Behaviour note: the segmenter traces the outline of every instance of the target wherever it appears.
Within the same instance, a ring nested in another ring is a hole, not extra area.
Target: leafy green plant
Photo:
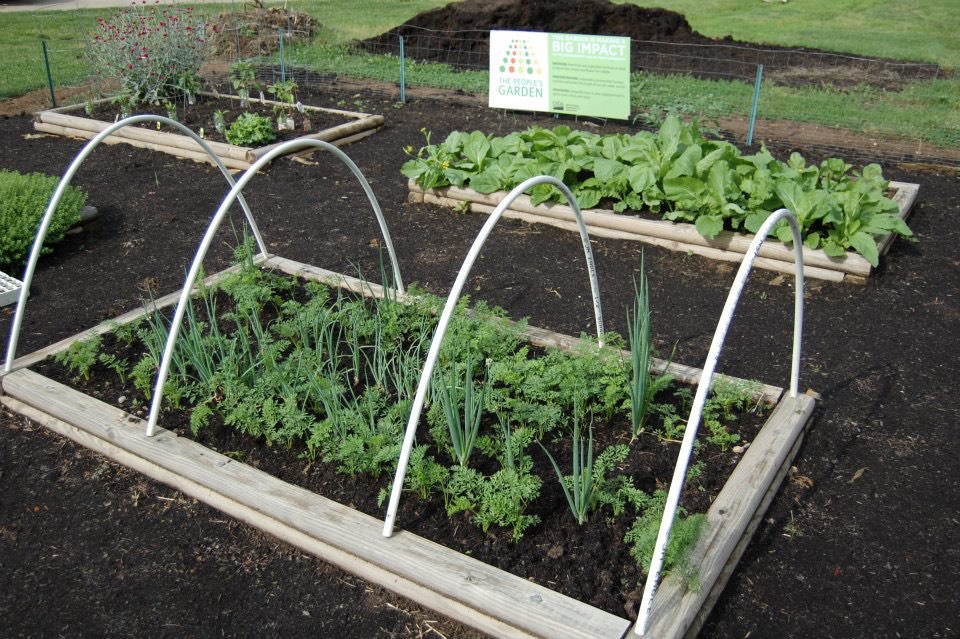
[[[107,368],[111,370],[117,375],[120,380],[121,384],[125,384],[127,378],[129,366],[129,361],[119,357],[112,353],[100,353],[98,357],[98,361]]]
[[[296,109],[296,92],[299,85],[292,79],[290,80],[278,81],[267,87],[268,91],[275,96],[276,100],[284,104],[274,106],[274,113],[278,123],[285,122],[288,118],[292,118],[293,113]]]
[[[600,135],[559,126],[549,130],[537,127],[499,137],[454,131],[440,144],[431,145],[429,132],[424,132],[428,143],[415,152],[410,146],[406,150],[411,157],[400,171],[426,189],[445,186],[469,187],[483,194],[512,188],[530,177],[546,174],[568,183],[582,208],[591,208],[608,201],[614,211],[649,210],[667,220],[692,223],[701,234],[711,240],[724,230],[756,232],[771,213],[782,206],[791,209],[801,222],[804,244],[838,257],[850,248],[877,265],[877,238],[891,232],[909,238],[913,233],[897,215],[898,205],[886,196],[887,183],[878,165],[867,165],[861,173],[850,172],[850,166],[836,157],[823,161],[820,166],[810,166],[795,152],[786,163],[775,159],[766,148],[749,157],[727,141],[707,139],[696,123],[684,123],[675,115],[667,116],[657,132]],[[532,204],[562,199],[555,186],[540,184],[529,190]],[[773,231],[782,242],[793,240],[784,221]]]
[[[246,112],[240,115],[230,126],[226,132],[226,138],[232,144],[246,146],[261,146],[269,143],[276,139],[276,133],[270,119],[253,113]]]
[[[315,282],[303,283],[256,267],[249,238],[236,252],[240,270],[210,287],[198,281],[194,302],[187,308],[164,389],[165,409],[178,406],[189,413],[190,428],[196,433],[216,422],[270,445],[305,446],[304,457],[333,465],[339,473],[379,477],[395,469],[415,387],[442,300],[420,292],[410,301],[389,293],[384,299],[368,299]],[[650,499],[622,469],[632,449],[627,443],[611,443],[595,456],[593,416],[603,413],[615,420],[628,401],[619,337],[611,333],[609,349],[587,339],[572,353],[519,347],[518,327],[505,322],[502,311],[477,304],[474,310],[458,305],[444,346],[427,417],[433,440],[414,447],[403,489],[426,499],[439,494],[449,515],[463,514],[483,531],[501,527],[517,541],[541,520],[529,510],[543,487],[529,450],[535,441],[546,450],[545,439],[569,437],[568,420],[572,418],[571,471],[564,477],[555,459],[549,458],[573,514],[583,524],[595,510],[609,508],[613,517],[644,510]],[[158,364],[169,333],[168,319],[149,305],[144,321],[115,328],[117,341],[140,354],[127,361],[84,342],[60,356],[79,375],[87,375],[98,362],[144,395],[131,398],[136,404],[150,398]],[[736,393],[723,391],[715,401],[716,420],[725,422],[727,413],[740,411]],[[586,415],[591,416],[588,434],[580,431]]]
[[[199,70],[208,53],[205,20],[190,7],[134,4],[116,11],[106,18],[98,18],[96,31],[88,47],[89,59],[96,73],[102,78],[121,82],[120,94],[132,104],[143,102],[158,104],[165,100],[184,98],[191,102],[199,91],[200,83]],[[210,29],[217,30],[216,25],[210,25]]]
[[[254,91],[263,91],[263,85],[257,80],[256,73],[256,67],[252,62],[246,61],[238,61],[231,64],[229,71],[229,78],[233,87],[240,99],[241,107],[246,109],[249,104],[249,101]]]
[[[23,263],[28,255],[44,213],[55,190],[59,184],[59,178],[44,175],[39,173],[23,174],[16,171],[0,170],[0,267],[16,267]],[[87,201],[87,194],[77,187],[69,186],[65,191],[51,222],[42,251],[47,254],[52,250],[49,246],[62,240],[66,231],[80,221],[80,212]]]

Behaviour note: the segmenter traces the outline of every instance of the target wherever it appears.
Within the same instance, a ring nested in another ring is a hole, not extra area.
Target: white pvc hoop
[[[407,425],[385,519],[383,533],[386,538],[392,536],[406,471],[413,445],[420,416],[445,333],[467,278],[480,251],[494,227],[512,202],[532,186],[545,183],[553,185],[561,191],[575,213],[583,246],[592,292],[598,343],[602,347],[604,333],[601,305],[595,265],[588,233],[577,201],[567,186],[556,178],[544,175],[527,179],[508,193],[492,213],[478,234],[461,267],[440,317],[424,366],[411,409]]]
[[[298,150],[311,147],[330,151],[347,165],[360,182],[374,210],[390,257],[397,291],[402,294],[404,288],[391,237],[378,202],[369,184],[355,163],[342,150],[326,141],[301,138],[284,143],[273,149],[248,168],[228,193],[210,222],[198,248],[183,286],[171,325],[154,388],[145,436],[151,437],[155,434],[163,393],[180,327],[204,258],[225,215],[242,190],[261,168],[278,156]]]
[[[65,172],[47,207],[36,235],[25,272],[8,344],[4,372],[11,372],[19,339],[26,303],[36,266],[54,214],[66,189],[80,166],[104,139],[117,130],[129,125],[144,122],[157,122],[176,128],[190,137],[202,147],[219,168],[230,186],[235,184],[232,176],[219,157],[212,149],[207,142],[183,124],[166,117],[155,115],[138,115],[118,121],[105,129],[92,139],[79,153]],[[240,203],[262,254],[266,256],[266,247],[246,202],[241,196]]]
[[[654,599],[665,557],[667,545],[675,516],[706,399],[725,338],[744,285],[761,247],[772,227],[781,219],[786,219],[791,227],[795,262],[794,330],[789,395],[796,398],[798,391],[800,370],[804,285],[802,243],[800,228],[795,216],[788,209],[779,209],[769,216],[756,234],[748,249],[729,292],[702,371],[668,493],[653,555],[644,588],[634,632],[637,636],[646,636]]]

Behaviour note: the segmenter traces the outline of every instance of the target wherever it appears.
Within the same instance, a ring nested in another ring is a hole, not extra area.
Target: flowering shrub
[[[185,96],[191,102],[200,88],[199,69],[208,51],[205,26],[200,15],[194,14],[192,7],[162,5],[156,0],[154,5],[147,5],[147,0],[142,0],[128,7],[117,11],[107,18],[98,18],[98,27],[89,48],[89,56],[96,73],[103,78],[120,80],[120,102],[130,105],[142,102],[157,103]]]

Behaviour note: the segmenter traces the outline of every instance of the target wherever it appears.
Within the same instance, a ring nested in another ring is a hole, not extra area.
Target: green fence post
[[[279,37],[279,49],[281,72],[281,82],[285,82],[285,61],[284,42],[284,38],[283,29],[278,29]]]
[[[53,108],[57,107],[53,81],[49,61],[47,45],[46,40],[41,40],[42,46],[43,56],[47,79],[49,89]]]
[[[399,80],[400,84],[400,102],[405,104],[405,61],[404,40],[403,36],[399,36],[399,52],[400,76]]]
[[[751,146],[753,137],[758,107],[763,70],[763,65],[759,64],[757,68],[752,108],[747,138],[747,146]]]

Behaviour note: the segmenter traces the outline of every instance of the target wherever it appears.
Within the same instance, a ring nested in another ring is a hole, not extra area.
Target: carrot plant
[[[421,292],[404,304],[389,293],[384,299],[368,299],[314,282],[303,282],[260,269],[241,251],[242,268],[215,286],[201,286],[187,311],[164,391],[164,410],[183,409],[195,434],[217,422],[269,444],[301,448],[306,458],[329,464],[347,475],[366,475],[381,483],[395,468],[410,407],[442,301]],[[634,407],[629,380],[650,363],[642,358],[628,366],[620,355],[623,340],[611,332],[606,348],[587,338],[573,352],[533,348],[522,339],[523,324],[509,323],[503,311],[464,299],[457,307],[447,333],[426,411],[427,433],[413,449],[404,488],[424,499],[441,499],[449,516],[465,518],[484,531],[501,529],[518,542],[541,522],[533,508],[544,486],[537,469],[552,466],[576,520],[582,524],[603,525],[589,516],[598,509],[608,509],[612,517],[641,516],[651,499],[621,470],[638,444],[628,426]],[[103,352],[99,338],[81,341],[58,357],[78,377],[111,371],[143,395],[132,401],[148,399],[169,331],[168,318],[150,304],[144,320],[115,329],[117,340],[126,350],[122,359]],[[734,391],[719,387],[704,413],[713,447],[728,448],[734,437],[724,426],[733,414],[748,408]],[[607,429],[624,427],[623,440],[595,452],[595,419]],[[572,434],[571,466],[539,454]],[[661,433],[659,403],[635,402],[651,414],[637,417],[653,432]],[[649,309],[641,305],[633,317],[648,316]],[[647,287],[643,278],[637,285],[638,294]]]

